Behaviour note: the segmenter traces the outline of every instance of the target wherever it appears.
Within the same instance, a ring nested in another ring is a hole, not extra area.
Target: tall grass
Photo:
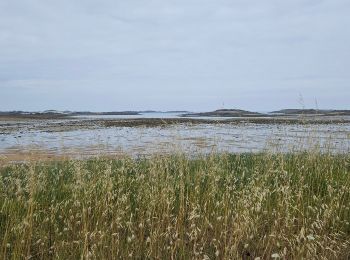
[[[190,158],[183,155],[157,156],[147,159],[98,159],[82,161],[64,161],[48,163],[35,163],[5,166],[0,171],[0,259],[124,259],[128,258],[145,259],[344,259],[350,258],[350,155],[338,155],[311,153],[276,155],[265,153],[233,155],[224,154]]]

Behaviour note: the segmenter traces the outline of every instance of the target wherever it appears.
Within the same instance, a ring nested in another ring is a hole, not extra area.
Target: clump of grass
[[[192,158],[183,155],[169,156],[155,156],[151,158],[95,159],[83,161],[65,161],[46,163],[11,165],[0,169],[0,259],[77,259],[81,258],[106,259],[123,259],[127,258],[146,259],[266,259],[274,258],[295,259],[347,259],[350,255],[350,156],[312,153],[275,155],[265,154],[221,154]]]

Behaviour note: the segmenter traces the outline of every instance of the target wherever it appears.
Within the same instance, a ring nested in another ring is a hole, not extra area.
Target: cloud
[[[350,26],[350,2],[346,0],[288,0],[284,1],[272,0],[267,1],[249,0],[141,0],[117,1],[107,0],[95,1],[89,0],[61,1],[30,0],[23,2],[4,0],[0,2],[0,92],[6,88],[7,94],[0,95],[0,109],[17,106],[15,99],[25,87],[29,87],[34,100],[27,100],[25,105],[29,109],[41,99],[53,100],[54,96],[44,89],[55,89],[54,95],[65,97],[67,88],[77,92],[84,90],[84,95],[90,99],[94,106],[104,110],[105,103],[94,99],[95,91],[100,90],[106,95],[118,93],[120,101],[126,99],[141,106],[145,104],[142,96],[163,96],[153,108],[174,108],[187,93],[194,97],[202,91],[204,96],[221,97],[244,96],[245,89],[249,89],[252,100],[256,100],[260,92],[270,93],[270,100],[255,105],[246,100],[246,107],[264,108],[275,102],[278,89],[289,94],[277,96],[289,102],[298,102],[299,90],[309,96],[314,94],[327,101],[328,106],[332,106],[332,100],[314,88],[330,89],[342,97],[349,83],[348,70],[350,63],[350,36],[345,29]],[[349,103],[343,102],[337,106],[347,107]],[[85,106],[83,102],[76,107]],[[291,95],[294,91],[296,98]],[[216,105],[212,103],[207,107]]]

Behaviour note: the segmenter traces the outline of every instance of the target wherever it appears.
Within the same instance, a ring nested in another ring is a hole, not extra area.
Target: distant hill
[[[318,115],[329,116],[333,116],[350,115],[350,110],[337,110],[311,109],[284,109],[280,110],[271,112],[272,114],[287,115]]]
[[[184,114],[181,116],[187,117],[191,117],[195,116],[202,117],[252,117],[261,116],[265,115],[257,112],[253,112],[239,109],[220,109],[211,112],[191,113]]]

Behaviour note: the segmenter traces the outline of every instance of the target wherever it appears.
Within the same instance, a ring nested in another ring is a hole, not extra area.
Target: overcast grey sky
[[[168,110],[181,109],[198,111],[220,108],[239,108],[262,111],[291,107],[316,107],[316,100],[320,108],[350,108],[350,0],[144,0],[0,0],[0,110],[34,110],[57,109],[108,111],[106,110],[140,110],[147,109]]]

